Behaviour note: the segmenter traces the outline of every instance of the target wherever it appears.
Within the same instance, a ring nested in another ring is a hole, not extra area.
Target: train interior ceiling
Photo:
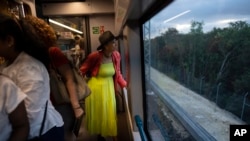
[[[117,35],[121,34],[125,35],[125,25],[129,23],[133,26],[136,21],[137,24],[143,20],[142,15],[147,15],[146,19],[150,14],[146,14],[148,9],[153,9],[156,7],[162,7],[170,2],[163,1],[151,0],[152,1],[144,0],[139,1],[125,0],[127,1],[119,0],[63,0],[35,0],[36,9],[35,10],[35,14],[39,17],[49,20],[59,22],[83,32],[79,34],[85,39],[85,46],[88,53],[95,49],[98,45],[98,36],[99,32],[103,32],[105,30],[110,30]],[[68,37],[68,33],[73,33],[72,37],[80,32],[68,32],[69,30],[61,27],[50,22],[54,29],[59,32]],[[67,47],[63,46],[62,49],[69,48],[69,44]],[[68,41],[64,40],[61,40],[63,43]],[[58,43],[61,44],[61,42]]]
[[[84,16],[96,18],[95,16],[102,16],[109,15],[113,18],[112,24],[114,25],[115,33],[118,34],[122,31],[123,27],[127,21],[132,20],[138,20],[146,10],[146,8],[153,4],[153,2],[158,2],[153,0],[149,1],[145,0],[139,1],[132,1],[128,0],[124,1],[120,0],[104,0],[106,1],[100,0],[37,0],[35,1],[36,5],[36,15],[39,17],[59,17],[63,18],[68,17],[75,17],[80,16],[80,17]]]

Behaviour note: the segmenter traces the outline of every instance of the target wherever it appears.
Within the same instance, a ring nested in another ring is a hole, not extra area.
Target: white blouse
[[[7,141],[9,138],[12,131],[12,126],[9,120],[9,114],[13,112],[21,102],[25,99],[26,95],[8,78],[2,75],[0,75],[0,140],[3,141]]]
[[[41,126],[42,121],[44,114],[45,109],[46,101],[48,101],[47,114],[44,127],[42,134],[46,133],[49,130],[54,127],[60,127],[64,124],[61,116],[55,109],[52,104],[50,100],[50,84],[49,75],[44,65],[39,61],[27,54],[23,52],[19,54],[19,55],[12,64],[6,67],[0,68],[0,72],[10,77],[16,84],[27,96],[25,100],[25,104],[27,109],[28,116],[30,124],[30,128],[29,139],[38,136]]]

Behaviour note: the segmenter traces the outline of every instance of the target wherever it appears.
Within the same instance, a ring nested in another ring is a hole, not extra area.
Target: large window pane
[[[165,100],[153,88],[155,85],[165,93],[189,116],[217,140],[229,140],[229,124],[243,124],[250,123],[250,106],[249,108],[250,100],[250,84],[250,61],[248,58],[250,54],[250,8],[249,10],[250,1],[244,0],[211,0],[207,1],[203,0],[176,0],[162,10],[143,25],[145,62],[146,71],[145,76],[148,83],[146,84],[147,94],[147,119],[148,123],[147,127],[151,136],[152,140],[164,140],[168,138],[171,140],[193,140],[194,138],[180,122],[178,118],[170,114],[171,108],[167,105]]]

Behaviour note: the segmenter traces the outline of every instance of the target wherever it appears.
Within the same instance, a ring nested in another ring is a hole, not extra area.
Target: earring
[[[4,63],[5,61],[6,60],[2,57],[0,57],[0,65]]]
[[[14,46],[12,45],[14,44],[9,44],[8,46],[9,48]]]

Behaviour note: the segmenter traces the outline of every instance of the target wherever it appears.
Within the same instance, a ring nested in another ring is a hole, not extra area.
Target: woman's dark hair
[[[23,51],[40,61],[48,68],[49,63],[49,59],[48,50],[45,45],[40,39],[36,33],[34,29],[29,23],[22,19],[19,20],[12,16],[4,13],[0,13],[0,39],[3,40],[7,38],[8,36],[12,36],[13,37],[15,41],[14,46],[17,51]]]
[[[23,35],[22,30],[20,25],[16,19],[10,15],[1,13],[0,16],[0,40],[5,40],[8,36],[12,36],[15,40],[14,45],[16,50],[18,51],[22,51],[23,41]]]

